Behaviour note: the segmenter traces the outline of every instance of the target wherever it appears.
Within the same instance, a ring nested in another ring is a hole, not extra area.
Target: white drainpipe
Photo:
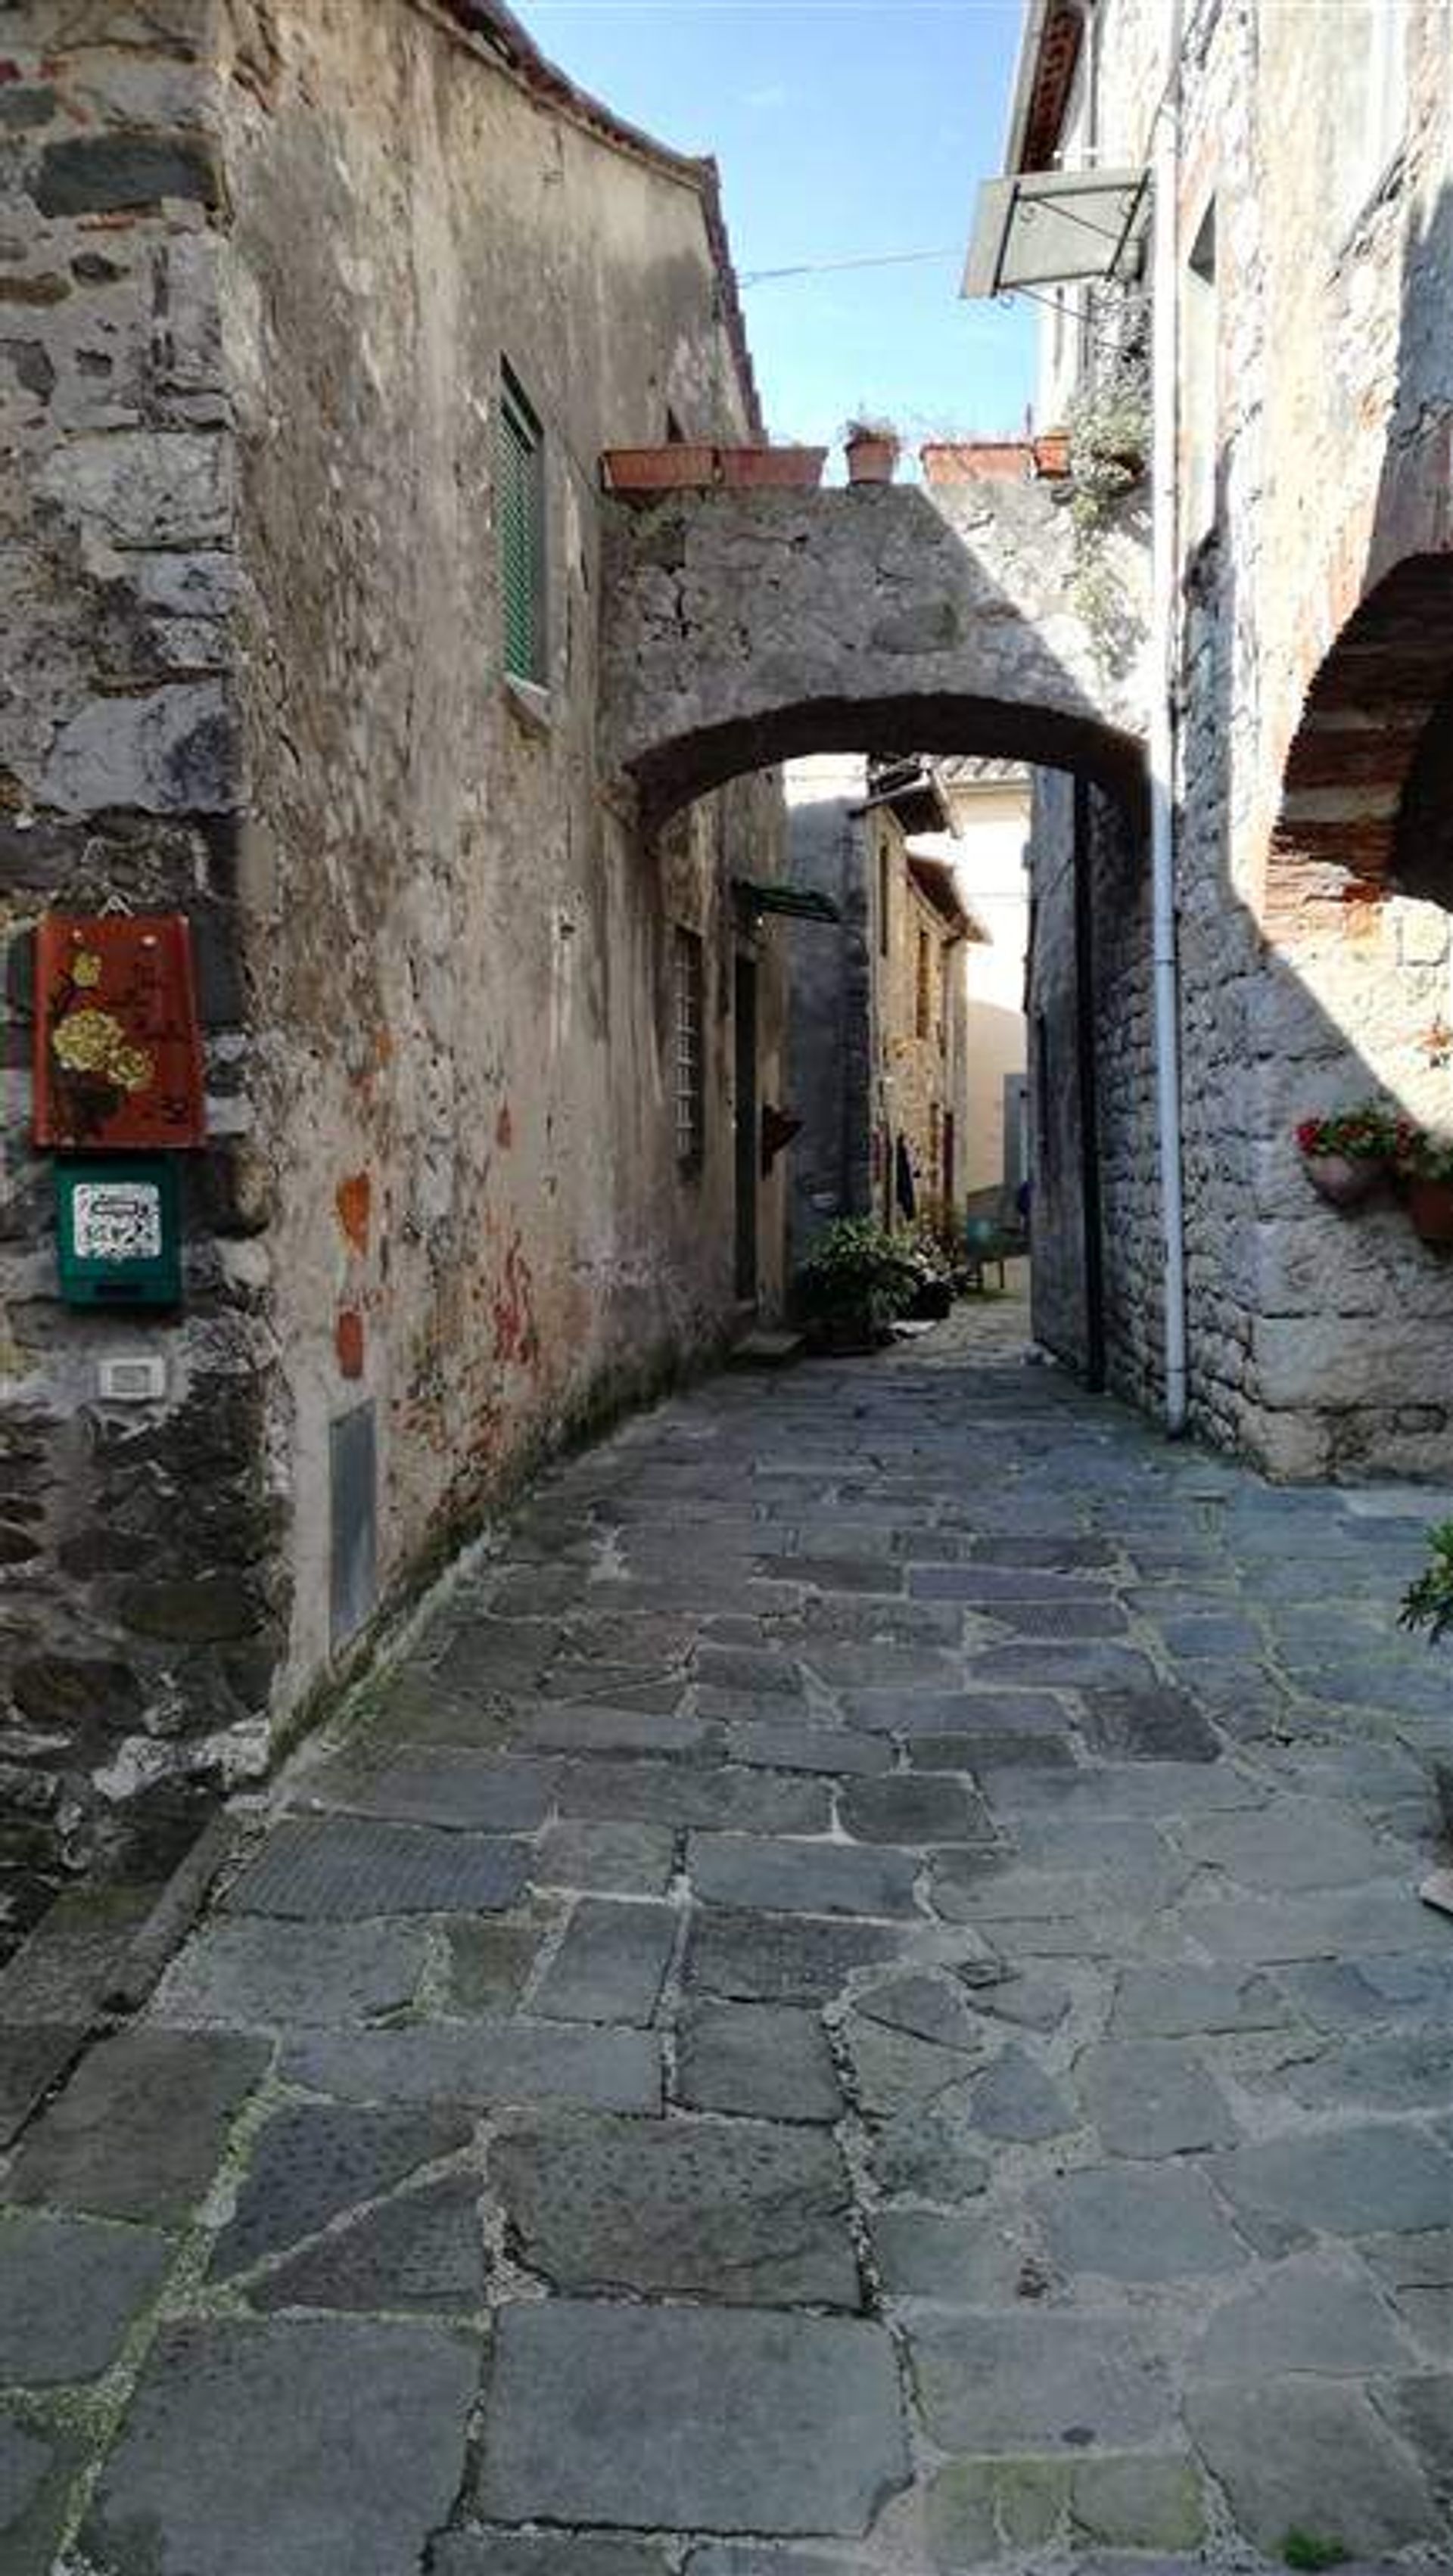
[[[1148,663],[1149,710],[1148,723],[1156,1084],[1164,1255],[1165,1422],[1170,1437],[1184,1433],[1187,1413],[1187,1337],[1178,970],[1176,933],[1174,660],[1177,636],[1178,540],[1177,520],[1178,200],[1181,0],[1168,0],[1167,76],[1156,126],[1153,178],[1152,378],[1152,591]]]

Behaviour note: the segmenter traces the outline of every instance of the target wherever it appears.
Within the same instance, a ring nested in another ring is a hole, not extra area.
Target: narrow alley
[[[1275,1490],[1026,1361],[1021,1308],[977,1302],[887,1358],[709,1381],[552,1472],[494,1548],[468,1560],[351,1719],[284,1772],[224,1888],[136,2022],[94,2045],[12,2155],[0,2228],[0,2369],[16,2382],[0,2437],[24,2509],[6,2541],[6,2576],[58,2566],[102,2576],[667,2576],[919,2576],[1080,2554],[1081,2568],[1245,2567],[1256,2554],[1447,2567],[1453,2277],[1453,1922],[1418,1902],[1433,1820],[1426,1759],[1450,1740],[1446,1677],[1394,1624],[1427,1515],[1383,1494]],[[23,1953],[6,2008],[25,2019]]]

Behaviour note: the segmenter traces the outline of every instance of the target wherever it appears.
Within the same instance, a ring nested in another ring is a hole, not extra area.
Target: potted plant
[[[846,423],[843,434],[850,484],[886,484],[892,482],[901,444],[898,431],[892,422],[857,416]]]
[[[795,1272],[794,1295],[797,1310],[817,1346],[836,1351],[869,1351],[882,1341],[893,1318],[908,1311],[923,1282],[911,1241],[887,1231],[872,1219],[858,1217],[837,1219],[819,1234]]]
[[[1032,442],[1035,471],[1039,477],[1058,479],[1068,476],[1071,469],[1070,436],[1068,427],[1037,434]]]
[[[1398,1173],[1412,1224],[1423,1241],[1437,1247],[1453,1246],[1453,1140],[1438,1137],[1419,1128],[1404,1125],[1399,1134],[1396,1155]]]
[[[1399,1614],[1400,1624],[1410,1630],[1425,1626],[1429,1631],[1429,1642],[1436,1644],[1453,1626],[1453,1520],[1446,1520],[1429,1528],[1428,1539],[1431,1562],[1404,1593]]]
[[[795,445],[723,447],[720,451],[722,478],[727,487],[815,489],[819,485],[828,452],[826,448]]]
[[[1345,1208],[1360,1204],[1381,1186],[1391,1171],[1398,1148],[1399,1127],[1392,1114],[1371,1100],[1354,1108],[1325,1117],[1304,1119],[1296,1128],[1296,1140],[1310,1184],[1330,1204]]]

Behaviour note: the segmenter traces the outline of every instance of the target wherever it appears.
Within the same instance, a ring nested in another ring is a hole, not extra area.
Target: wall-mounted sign
[[[67,1304],[94,1306],[172,1306],[182,1297],[178,1171],[170,1157],[127,1156],[92,1160],[68,1159],[55,1166],[57,1233],[61,1296]]]
[[[36,931],[35,1138],[37,1145],[98,1151],[195,1147],[204,1137],[203,1073],[189,927],[184,915],[77,917],[46,915]]]

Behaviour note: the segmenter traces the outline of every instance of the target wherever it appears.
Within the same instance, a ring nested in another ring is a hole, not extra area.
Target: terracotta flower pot
[[[1415,1229],[1423,1241],[1435,1246],[1453,1246],[1453,1181],[1438,1179],[1412,1177],[1406,1184],[1407,1207]]]
[[[1070,468],[1070,439],[1067,431],[1057,431],[1037,436],[1032,443],[1035,468],[1039,476],[1047,478],[1062,478],[1068,475]]]
[[[648,493],[674,489],[711,487],[718,481],[718,453],[714,446],[673,442],[659,447],[610,449],[601,454],[602,477],[608,490],[621,494]]]
[[[896,439],[863,437],[848,441],[845,450],[850,484],[887,484],[892,482],[899,452],[899,443]]]
[[[724,447],[720,452],[723,483],[732,488],[815,488],[819,485],[828,452],[825,448],[785,447]]]
[[[931,485],[950,485],[983,480],[1027,480],[1034,471],[1035,449],[1031,442],[1023,440],[930,442],[920,448],[920,461],[925,481]]]
[[[1329,1203],[1344,1208],[1359,1205],[1373,1194],[1386,1177],[1385,1163],[1365,1158],[1354,1159],[1337,1154],[1304,1155],[1304,1168],[1313,1188]]]

